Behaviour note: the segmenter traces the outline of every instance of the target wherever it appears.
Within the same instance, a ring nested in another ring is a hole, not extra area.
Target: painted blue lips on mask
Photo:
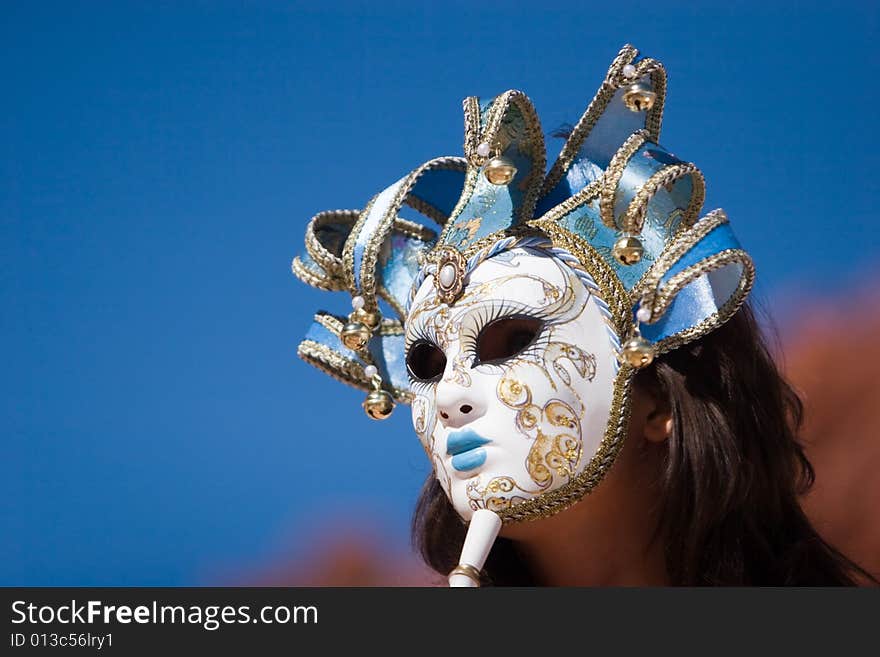
[[[486,461],[486,452],[482,445],[492,442],[481,436],[471,429],[465,429],[449,434],[447,438],[447,454],[452,456],[452,467],[458,471],[468,471],[480,466]]]

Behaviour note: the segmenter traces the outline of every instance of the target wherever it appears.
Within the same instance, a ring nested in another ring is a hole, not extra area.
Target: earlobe
[[[671,414],[667,411],[656,410],[649,414],[644,427],[644,434],[646,439],[650,442],[659,443],[668,439],[672,433],[673,425]]]

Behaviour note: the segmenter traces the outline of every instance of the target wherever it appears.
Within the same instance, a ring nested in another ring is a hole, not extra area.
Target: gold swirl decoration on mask
[[[554,481],[554,474],[565,479],[570,479],[576,472],[581,456],[582,439],[580,426],[581,416],[568,404],[555,398],[540,406],[532,402],[532,392],[526,384],[506,376],[499,381],[497,388],[497,397],[507,406],[517,411],[516,422],[518,430],[530,438],[535,434],[532,445],[526,459],[526,469],[533,481],[542,489],[550,487]],[[546,431],[540,426],[545,423],[565,431]]]
[[[596,356],[578,346],[564,342],[550,342],[545,349],[544,356],[545,367],[549,367],[563,382],[567,386],[571,387],[571,375],[561,361],[568,361],[582,379],[592,381],[596,373]]]
[[[537,491],[531,491],[521,488],[512,477],[506,476],[493,477],[485,486],[481,485],[479,476],[468,482],[466,491],[469,501],[469,505],[472,510],[487,509],[496,512],[501,512],[527,500],[526,496],[513,494],[516,490],[532,496]]]

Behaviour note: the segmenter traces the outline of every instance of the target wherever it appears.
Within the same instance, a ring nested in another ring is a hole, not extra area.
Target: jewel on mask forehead
[[[442,287],[448,288],[451,287],[454,281],[456,273],[455,267],[451,263],[447,263],[439,270],[439,279]]]
[[[466,261],[458,250],[450,246],[445,246],[439,249],[436,262],[437,272],[434,278],[434,283],[438,298],[443,303],[452,303],[459,295],[463,289],[466,270]]]

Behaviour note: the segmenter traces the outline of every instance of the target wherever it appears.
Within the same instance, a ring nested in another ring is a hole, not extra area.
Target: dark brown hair
[[[667,574],[675,585],[850,585],[860,580],[877,581],[823,540],[811,525],[798,503],[798,497],[812,486],[815,473],[797,438],[803,416],[803,402],[780,373],[748,304],[717,330],[683,347],[664,354],[637,375],[635,384],[669,405],[674,422],[661,477],[662,503],[656,537],[664,542]],[[433,569],[444,575],[456,565],[466,528],[432,475],[424,486],[411,524],[415,548]],[[485,567],[486,580],[499,586],[540,584],[513,540],[498,538]]]

